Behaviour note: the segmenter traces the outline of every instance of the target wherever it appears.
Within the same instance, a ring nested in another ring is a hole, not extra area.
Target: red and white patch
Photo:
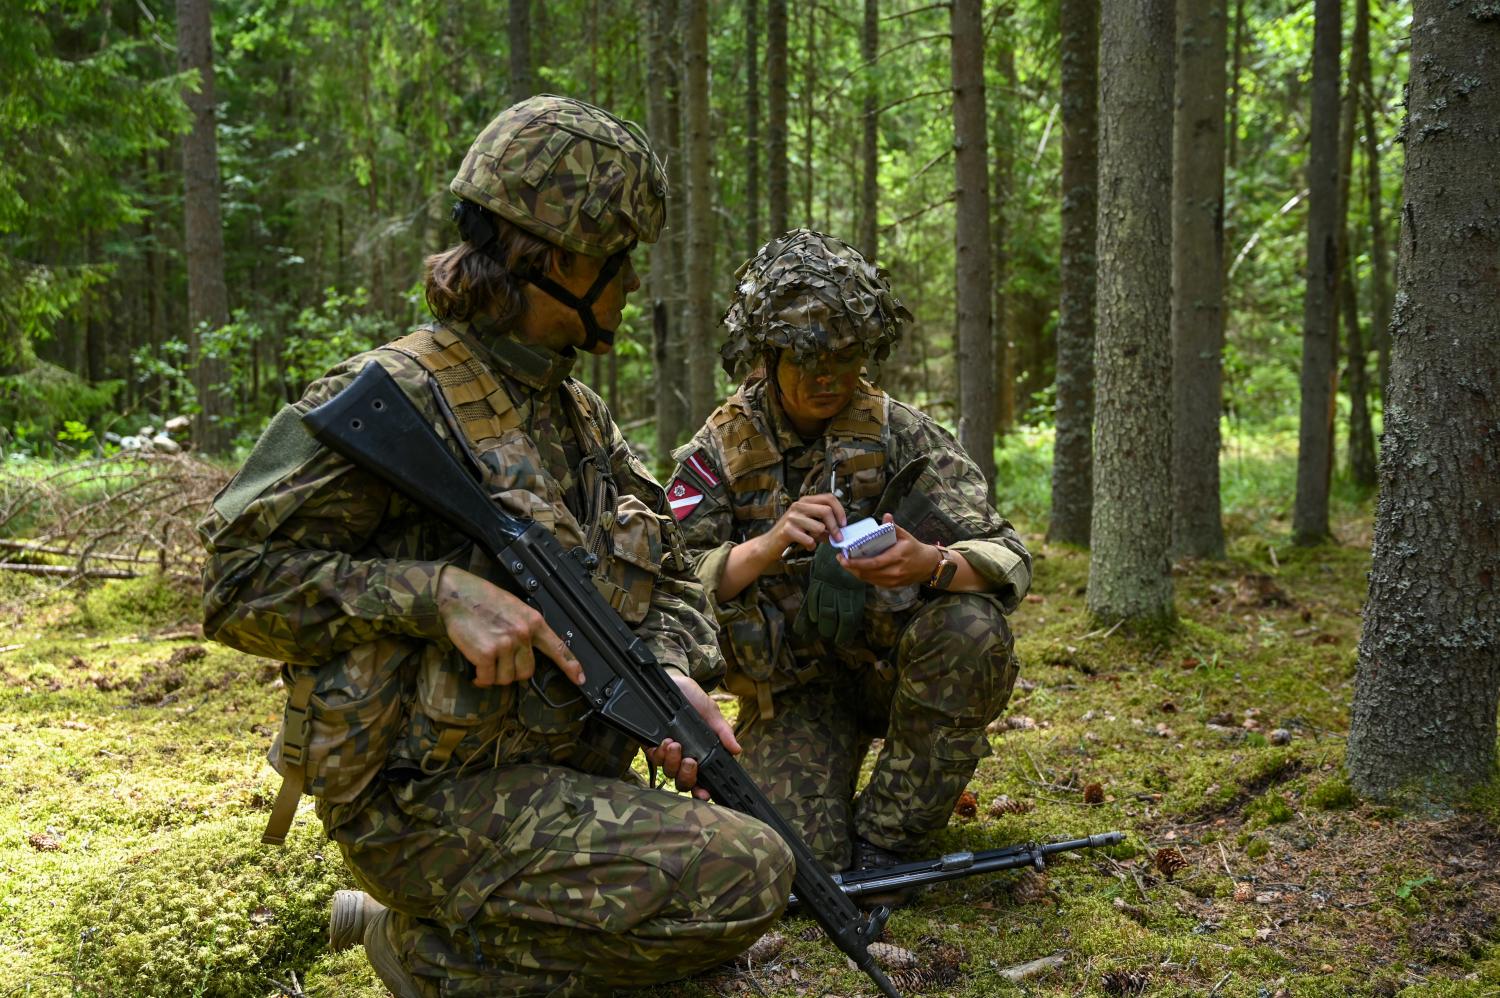
[[[699,451],[687,457],[684,463],[698,475],[704,484],[713,488],[719,484],[719,480],[708,463]]]
[[[667,496],[669,504],[675,519],[680,522],[693,512],[704,497],[704,493],[700,490],[679,477],[675,479],[667,489]]]

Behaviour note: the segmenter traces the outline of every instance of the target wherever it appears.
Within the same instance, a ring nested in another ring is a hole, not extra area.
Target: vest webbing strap
[[[310,702],[315,684],[315,674],[311,671],[303,671],[296,680],[286,708],[283,721],[281,758],[283,766],[283,781],[261,839],[264,844],[279,845],[283,843],[292,821],[306,781],[307,752],[311,733]]]

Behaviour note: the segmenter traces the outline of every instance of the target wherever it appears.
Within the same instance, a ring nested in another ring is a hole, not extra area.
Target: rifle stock
[[[868,952],[890,912],[882,906],[865,917],[677,689],[672,679],[596,590],[583,562],[586,555],[567,552],[545,527],[507,515],[490,498],[382,366],[371,361],[343,392],[304,415],[304,423],[319,442],[390,484],[402,494],[460,530],[493,557],[507,579],[506,587],[536,608],[582,663],[587,679],[579,689],[602,719],[651,748],[671,736],[700,764],[698,780],[719,803],[755,817],[775,829],[795,858],[794,893],[832,940],[890,998],[900,996]]]

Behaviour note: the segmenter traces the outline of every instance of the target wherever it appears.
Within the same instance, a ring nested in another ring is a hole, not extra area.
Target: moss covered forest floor
[[[1288,545],[1286,523],[1262,517],[1233,520],[1230,559],[1177,567],[1178,633],[1163,637],[1090,627],[1084,608],[1088,553],[1038,542],[1037,588],[1013,620],[1023,664],[1020,683],[972,785],[972,817],[956,813],[931,854],[1120,829],[1125,846],[1059,858],[1045,875],[1004,873],[933,888],[891,918],[887,959],[903,993],[958,995],[1500,995],[1500,807],[1493,792],[1448,815],[1406,815],[1355,799],[1342,770],[1369,543],[1368,506],[1337,523],[1341,544],[1305,551]],[[278,782],[263,760],[284,700],[273,665],[202,641],[191,606],[151,581],[114,582],[88,592],[40,595],[44,582],[0,572],[0,996],[340,996],[378,998],[385,994],[359,952],[330,955],[324,937],[329,897],[349,880],[306,803],[283,850],[257,841]],[[788,918],[745,964],[638,995],[869,995],[873,989],[803,918]],[[1004,972],[1049,956],[1051,965],[1012,984]],[[1041,524],[1021,522],[1027,537],[1039,537]]]

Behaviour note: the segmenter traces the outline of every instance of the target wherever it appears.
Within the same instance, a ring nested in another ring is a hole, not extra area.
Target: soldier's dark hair
[[[524,275],[534,268],[546,269],[548,255],[558,248],[501,218],[493,217],[494,241],[482,249],[469,240],[427,257],[424,262],[424,292],[427,305],[434,316],[441,321],[470,321],[480,313],[491,313],[503,329],[510,326],[525,312]],[[496,260],[506,260],[504,267]]]

